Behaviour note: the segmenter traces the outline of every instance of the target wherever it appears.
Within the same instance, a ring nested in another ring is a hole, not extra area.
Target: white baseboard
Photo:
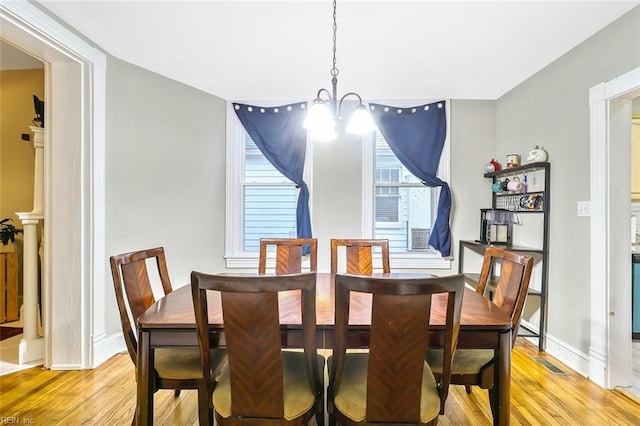
[[[547,332],[546,337],[546,343],[545,352],[558,360],[582,376],[589,378],[589,358],[588,354],[582,352],[551,335]],[[537,333],[538,329],[528,322],[523,320],[521,325]],[[538,338],[527,337],[526,339],[538,346]]]
[[[119,332],[94,342],[93,360],[90,368],[96,368],[114,355],[127,350],[124,340],[122,332]]]

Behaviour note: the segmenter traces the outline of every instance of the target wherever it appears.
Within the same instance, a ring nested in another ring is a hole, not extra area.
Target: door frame
[[[46,106],[44,194],[45,200],[44,257],[42,311],[44,334],[44,366],[53,369],[73,369],[92,368],[103,362],[110,354],[107,345],[104,307],[106,262],[105,253],[105,133],[106,111],[106,55],[84,41],[34,4],[29,2],[1,2],[0,7],[0,38],[43,61],[45,65],[45,96]]]
[[[630,200],[630,164],[631,100],[640,95],[640,67],[590,88],[590,186],[592,210],[590,230],[591,238],[590,263],[591,333],[589,352],[589,375],[591,380],[606,388],[631,386],[632,370],[631,320],[630,296],[631,292]]]

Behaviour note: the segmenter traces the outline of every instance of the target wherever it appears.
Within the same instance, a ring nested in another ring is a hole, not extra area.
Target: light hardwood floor
[[[135,387],[134,368],[127,354],[118,354],[96,369],[80,371],[51,371],[33,368],[0,377],[0,418],[20,418],[20,425],[29,422],[39,425],[130,425],[135,407]],[[512,378],[511,417],[513,425],[640,425],[640,404],[613,390],[604,390],[587,379],[575,373],[551,357],[539,354],[536,347],[520,338],[513,352]],[[444,417],[440,416],[440,425],[491,425],[491,416],[486,392],[475,387],[471,395],[466,394],[463,387],[452,386]],[[155,394],[155,425],[197,425],[197,397],[195,391],[185,391],[176,399],[171,391],[161,390]],[[534,359],[541,357],[566,373],[555,374]]]

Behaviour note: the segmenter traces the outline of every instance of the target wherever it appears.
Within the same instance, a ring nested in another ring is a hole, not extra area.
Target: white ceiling
[[[498,98],[637,5],[640,1],[500,1],[384,1],[338,0],[337,67],[340,71],[338,96],[350,91],[359,92],[366,100],[432,98],[490,99]],[[43,5],[111,54],[123,60],[226,99],[239,100],[272,100],[313,99],[319,87],[330,89],[330,71],[332,64],[332,2],[328,0],[268,1],[152,1],[40,0]]]

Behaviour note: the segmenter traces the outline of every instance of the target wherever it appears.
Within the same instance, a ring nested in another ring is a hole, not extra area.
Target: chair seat
[[[302,352],[295,352],[283,351],[282,353],[284,400],[284,419],[289,420],[297,418],[307,411],[314,405],[316,397],[311,390],[305,363],[305,354]],[[229,368],[226,364],[221,373],[216,387],[213,393],[213,404],[217,413],[223,417],[228,419],[232,414],[232,408],[230,378]],[[324,357],[317,355],[318,367],[320,371],[324,371]]]
[[[335,407],[345,416],[359,423],[366,419],[366,393],[367,385],[368,353],[347,353],[345,357],[345,363],[339,388],[334,400]],[[437,385],[429,366],[425,361],[423,373],[420,410],[421,422],[427,423],[437,417],[440,411],[440,397],[437,390]],[[332,356],[328,362],[332,363]]]
[[[177,379],[181,380],[188,379],[202,379],[202,366],[199,348],[173,348],[171,349],[157,349],[155,352],[155,362],[154,366],[158,376],[163,379]],[[226,355],[225,350],[211,350],[211,366],[218,366]]]
[[[492,363],[494,358],[494,351],[489,349],[457,349],[455,353],[452,368],[452,375],[469,374],[479,374],[484,368],[488,364]],[[428,349],[426,359],[435,374],[442,374],[441,370],[443,353],[443,349]]]

